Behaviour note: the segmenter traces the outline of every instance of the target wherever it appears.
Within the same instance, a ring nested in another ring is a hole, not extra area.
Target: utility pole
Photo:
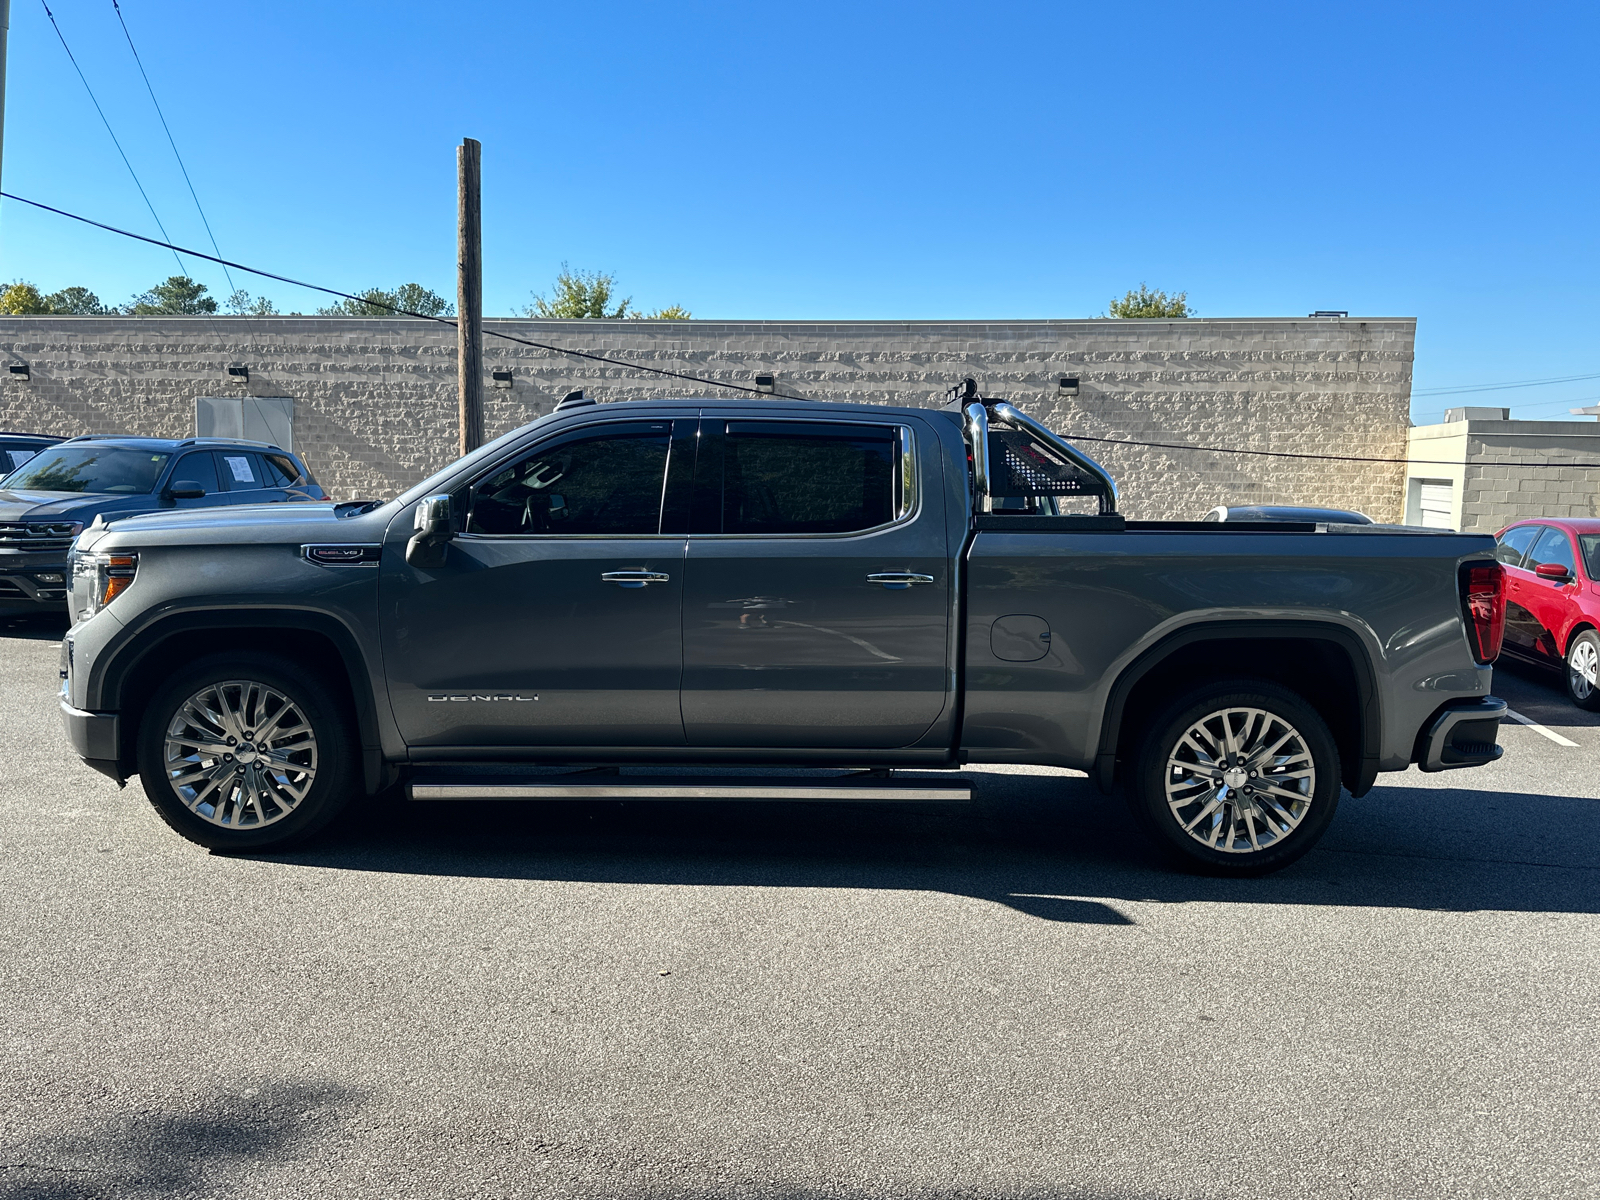
[[[481,145],[476,139],[464,138],[457,152],[458,170],[458,417],[460,453],[464,455],[479,447],[483,440],[482,295],[480,183]]]
[[[3,146],[6,70],[8,43],[10,0],[0,0],[0,164],[3,164]]]

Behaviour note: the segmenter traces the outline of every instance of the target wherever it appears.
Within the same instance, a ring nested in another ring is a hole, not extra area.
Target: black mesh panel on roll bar
[[[991,426],[989,440],[991,481],[990,490],[994,496],[1099,496],[1105,490],[1099,481],[1072,463],[1054,453],[1025,431]]]

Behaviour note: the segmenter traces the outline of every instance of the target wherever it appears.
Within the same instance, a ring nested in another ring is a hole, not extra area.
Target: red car
[[[1507,609],[1503,653],[1521,661],[1563,671],[1569,696],[1580,708],[1600,710],[1600,576],[1600,519],[1534,519],[1511,524],[1498,534],[1496,556],[1505,568]]]

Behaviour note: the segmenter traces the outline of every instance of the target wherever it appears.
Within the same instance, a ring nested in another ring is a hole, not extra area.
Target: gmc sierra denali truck
[[[72,567],[73,628],[63,641],[61,713],[78,754],[119,782],[136,773],[157,811],[178,833],[208,847],[248,852],[311,837],[354,795],[404,785],[411,800],[615,797],[930,801],[967,797],[968,782],[928,770],[991,763],[1041,764],[1085,770],[1105,792],[1122,791],[1149,836],[1188,865],[1229,875],[1273,871],[1305,853],[1328,827],[1343,788],[1361,796],[1381,771],[1458,769],[1493,761],[1504,703],[1489,694],[1504,621],[1502,578],[1491,537],[1366,525],[1125,521],[1105,470],[1011,404],[980,398],[969,381],[943,410],[774,400],[568,401],[386,503],[312,503],[169,513],[98,522],[77,538]]]

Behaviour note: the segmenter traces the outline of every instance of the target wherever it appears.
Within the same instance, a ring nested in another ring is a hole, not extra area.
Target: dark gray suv
[[[298,456],[268,443],[215,439],[170,439],[84,436],[47,445],[0,480],[0,613],[65,612],[68,584],[68,553],[76,535],[99,515],[109,519],[143,513],[217,506],[326,499],[325,494]]]

